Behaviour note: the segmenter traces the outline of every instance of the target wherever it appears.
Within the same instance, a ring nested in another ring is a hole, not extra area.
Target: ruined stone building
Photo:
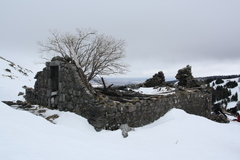
[[[91,125],[98,131],[102,129],[114,130],[119,128],[120,124],[127,124],[132,127],[140,127],[151,123],[163,116],[168,111],[173,108],[179,108],[184,110],[189,113],[202,116],[209,118],[210,114],[211,94],[199,90],[177,91],[173,94],[167,95],[155,95],[149,96],[145,95],[133,96],[115,96],[107,95],[97,92],[92,92],[82,79],[75,65],[60,58],[54,57],[51,62],[47,62],[44,69],[36,74],[35,78],[36,80],[34,89],[26,89],[26,99],[29,103],[49,107],[47,108],[57,109],[61,111],[71,111],[86,118]]]

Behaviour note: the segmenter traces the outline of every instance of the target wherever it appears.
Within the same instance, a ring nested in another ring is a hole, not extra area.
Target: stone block
[[[136,110],[136,106],[134,105],[129,105],[128,108],[128,112],[134,112]]]

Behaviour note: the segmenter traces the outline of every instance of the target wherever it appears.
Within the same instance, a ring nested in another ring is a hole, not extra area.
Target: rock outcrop
[[[194,78],[191,71],[191,66],[187,65],[186,67],[179,70],[178,71],[177,75],[175,76],[178,81],[179,81],[178,84],[180,86],[190,88],[195,87],[199,87],[200,85],[200,83],[195,79]]]
[[[163,85],[165,81],[165,77],[163,72],[161,71],[160,71],[154,75],[153,76],[153,77],[146,80],[144,84],[146,87],[151,87],[162,86]]]

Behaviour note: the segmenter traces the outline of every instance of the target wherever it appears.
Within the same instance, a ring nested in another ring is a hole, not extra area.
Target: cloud
[[[43,41],[50,35],[48,29],[56,29],[63,32],[72,32],[77,28],[92,28],[97,30],[101,33],[112,36],[119,39],[125,39],[127,43],[125,62],[131,64],[130,73],[123,76],[142,77],[150,77],[161,69],[168,76],[174,77],[178,69],[191,64],[196,75],[235,74],[239,73],[240,66],[237,64],[240,60],[240,23],[239,19],[240,11],[240,1],[236,0],[227,1],[223,0],[161,0],[157,1],[153,0],[146,1],[142,0],[115,0],[117,1],[105,0],[100,1],[94,0],[75,0],[63,1],[55,0],[49,1],[45,0],[39,1],[23,0],[21,1],[2,1],[0,7],[0,18],[2,23],[0,33],[1,54],[12,54],[23,57],[28,55],[35,56],[38,60],[38,48],[37,41]]]

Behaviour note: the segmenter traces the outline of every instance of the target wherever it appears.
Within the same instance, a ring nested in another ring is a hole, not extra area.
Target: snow
[[[138,89],[134,89],[135,92],[138,92],[142,94],[151,95],[161,95],[174,94],[175,88],[170,88],[170,86],[167,90],[167,87],[160,87],[156,88],[152,87],[145,88],[147,87],[141,87]]]
[[[1,59],[4,58],[0,56],[0,88],[1,92],[0,101],[22,100],[24,100],[22,96],[18,96],[19,91],[20,92],[24,92],[24,90],[22,87],[25,85],[29,87],[33,87],[35,82],[34,78],[33,78],[35,74],[31,71],[28,71],[24,68],[20,66],[19,66],[13,62],[12,63],[15,64],[13,69],[9,64],[12,64],[11,63],[5,60]],[[28,76],[26,76],[18,71],[20,68],[28,74]],[[12,72],[7,72],[6,69],[8,69]],[[12,79],[9,77],[7,76],[11,76],[12,78]]]
[[[0,160],[64,160],[68,159],[75,160],[83,159],[84,160],[106,160],[110,159],[119,160],[144,160],[148,159],[153,160],[158,159],[171,160],[175,159],[182,160],[224,160],[229,159],[234,160],[238,160],[240,156],[240,123],[232,121],[228,124],[221,124],[207,119],[203,117],[188,114],[182,110],[176,109],[171,110],[160,119],[149,125],[140,128],[136,128],[135,131],[129,132],[128,138],[123,138],[120,130],[114,131],[106,131],[96,132],[92,126],[88,124],[87,120],[73,113],[47,109],[45,116],[56,114],[60,117],[54,120],[55,124],[51,123],[40,116],[37,116],[29,112],[10,107],[0,102]],[[18,78],[14,80],[6,79],[1,77],[0,82],[1,87],[0,100],[16,100],[22,97],[17,96],[18,92],[24,90],[20,87],[26,83],[34,81],[28,81],[29,77]]]
[[[138,128],[134,131],[129,133],[129,137],[124,139],[119,130],[115,131],[105,131],[97,132],[87,123],[86,119],[72,113],[55,111],[54,113],[60,113],[60,117],[56,121],[56,125],[50,123],[41,117],[28,113],[30,112],[16,110],[2,103],[0,105],[0,123],[1,129],[0,136],[1,140],[0,147],[0,159],[15,159],[19,160],[24,159],[46,160],[55,159],[59,160],[72,159],[83,159],[87,160],[96,159],[139,159],[176,159],[201,159],[208,160],[217,159],[219,160],[227,158],[235,160],[239,159],[240,141],[240,124],[237,122],[232,122],[229,124],[219,124],[202,117],[190,115],[179,109],[173,109],[156,122],[141,128]]]
[[[227,82],[232,81],[236,81],[238,84],[238,86],[234,88],[229,88],[229,91],[230,89],[233,96],[235,93],[238,93],[238,100],[240,100],[240,82],[238,82],[239,78],[233,78],[231,79],[223,79],[224,82],[220,84],[216,84],[216,80],[214,80],[214,81],[210,83],[210,85],[211,87],[212,85],[214,89],[218,88],[216,87],[221,85],[222,86],[224,86]],[[229,102],[227,106],[227,109],[235,107],[237,102]],[[213,86],[213,83],[216,85]]]

